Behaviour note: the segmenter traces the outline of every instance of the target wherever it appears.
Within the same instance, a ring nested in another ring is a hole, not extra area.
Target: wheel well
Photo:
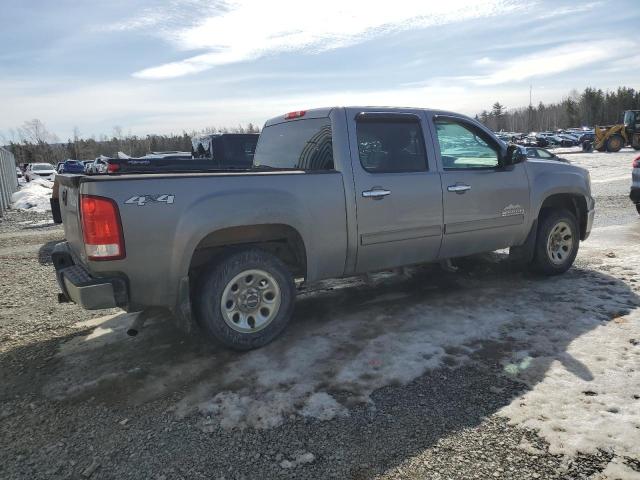
[[[545,210],[560,209],[566,209],[573,213],[578,223],[580,230],[580,238],[583,240],[586,234],[587,222],[587,205],[586,200],[582,195],[564,194],[556,194],[550,196],[545,199],[540,209],[539,217],[543,214]]]
[[[259,224],[254,225],[224,228],[210,233],[200,241],[193,253],[189,268],[189,276],[193,278],[198,276],[202,268],[229,251],[249,247],[256,247],[269,252],[277,257],[285,263],[295,277],[306,277],[306,250],[301,236],[295,228],[282,224]]]

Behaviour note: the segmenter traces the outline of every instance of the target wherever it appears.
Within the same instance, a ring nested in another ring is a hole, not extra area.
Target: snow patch
[[[325,421],[338,417],[349,416],[348,410],[342,405],[337,402],[332,396],[325,392],[318,392],[311,395],[306,401],[304,406],[300,412],[303,416]]]
[[[580,281],[574,288],[588,288],[592,299],[577,303],[577,307],[589,313],[582,321],[589,322],[589,317],[604,309],[609,312],[609,317],[590,328],[585,328],[585,333],[572,339],[563,325],[532,326],[528,334],[512,333],[514,337],[520,337],[530,345],[528,349],[515,352],[503,365],[505,373],[528,384],[531,389],[498,412],[513,424],[536,430],[549,444],[549,453],[572,456],[577,453],[594,454],[601,449],[617,455],[607,469],[611,475],[596,478],[638,478],[628,474],[631,470],[620,462],[620,457],[629,457],[639,461],[638,446],[640,442],[640,313],[638,297],[634,296],[625,301],[618,285],[594,282],[590,285],[583,285]],[[601,268],[617,279],[626,279],[637,286],[640,258],[635,247],[639,238],[620,227],[609,227],[596,230],[584,249],[591,258],[603,258]],[[564,349],[558,348],[565,340],[567,344]]]
[[[511,423],[534,429],[549,442],[549,451],[553,454],[573,455],[577,452],[595,454],[599,450],[614,451],[618,455],[637,455],[640,442],[640,347],[629,342],[640,333],[640,314],[635,312],[598,327],[573,340],[564,353],[546,352],[534,359],[527,356],[522,361],[510,363],[504,370],[531,385],[532,389],[503,409],[500,414],[508,417]],[[544,370],[543,381],[534,382],[541,374],[540,370]]]
[[[12,196],[12,209],[26,210],[43,213],[51,210],[50,202],[53,186],[53,182],[42,179],[35,179],[23,186],[16,192]]]

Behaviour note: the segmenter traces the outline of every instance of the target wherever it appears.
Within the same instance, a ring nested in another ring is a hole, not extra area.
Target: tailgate
[[[65,233],[65,237],[71,248],[74,255],[78,258],[84,258],[84,249],[82,232],[80,223],[79,206],[79,198],[80,180],[83,175],[63,174],[58,176],[59,184],[59,197],[60,209]]]

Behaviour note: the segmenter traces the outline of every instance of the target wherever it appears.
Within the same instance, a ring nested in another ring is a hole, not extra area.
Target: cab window
[[[357,132],[358,152],[361,165],[367,171],[371,173],[394,173],[427,171],[427,161],[422,131],[418,119],[402,118],[395,119],[377,118],[362,118],[357,120]]]
[[[495,168],[499,166],[499,153],[497,145],[490,141],[485,132],[465,123],[446,118],[440,118],[435,121],[438,140],[444,170]]]

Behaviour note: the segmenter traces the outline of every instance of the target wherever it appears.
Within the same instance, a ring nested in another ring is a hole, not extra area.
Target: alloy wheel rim
[[[560,265],[566,262],[573,250],[574,246],[574,240],[573,233],[569,224],[564,221],[558,221],[551,230],[547,242],[547,252],[549,260],[555,265]]]
[[[250,269],[242,272],[233,277],[227,284],[221,297],[220,306],[222,315],[226,324],[235,331],[242,333],[255,333],[267,327],[277,315],[281,304],[281,291],[275,278],[268,272],[258,269]]]

